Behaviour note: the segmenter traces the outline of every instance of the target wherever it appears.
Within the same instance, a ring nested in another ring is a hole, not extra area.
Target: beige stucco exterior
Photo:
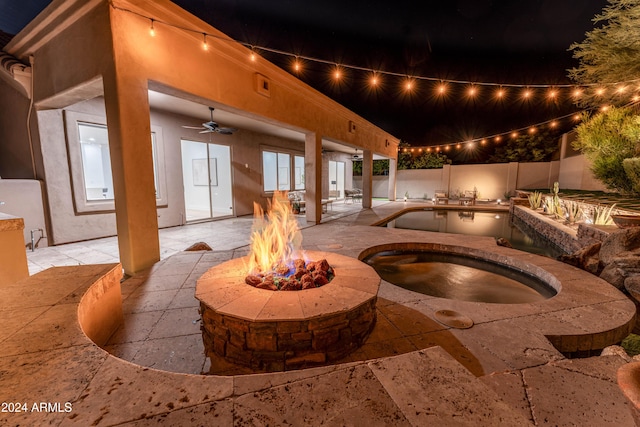
[[[262,58],[251,62],[248,49],[168,1],[125,0],[56,0],[6,46],[5,50],[26,63],[33,62],[33,103],[37,112],[37,131],[32,139],[42,146],[37,156],[42,167],[37,176],[45,182],[51,220],[50,243],[61,243],[117,233],[122,264],[127,273],[135,273],[159,260],[158,227],[181,224],[180,211],[184,209],[179,187],[181,171],[178,165],[169,161],[165,165],[168,198],[164,204],[158,204],[154,196],[153,163],[149,136],[153,126],[161,126],[166,159],[177,159],[180,138],[197,138],[197,132],[188,134],[179,124],[198,125],[202,121],[150,109],[149,89],[295,131],[303,136],[298,140],[288,140],[241,129],[221,143],[231,145],[234,192],[234,215],[250,214],[253,200],[263,201],[260,147],[266,145],[286,148],[304,154],[308,222],[321,221],[321,200],[327,191],[323,170],[327,161],[321,153],[324,140],[363,150],[367,174],[373,154],[395,160],[398,140]],[[70,142],[64,124],[66,110],[102,115],[108,127],[111,164],[115,194],[115,212],[79,212],[72,185],[74,168],[68,149]],[[364,207],[370,206],[371,184],[369,179],[364,189]],[[156,36],[150,36],[151,17],[155,20]],[[203,33],[207,34],[208,51],[202,50]]]

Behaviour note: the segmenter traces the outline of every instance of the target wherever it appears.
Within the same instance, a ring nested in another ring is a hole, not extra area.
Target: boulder
[[[640,302],[640,275],[628,277],[624,280],[624,287],[631,296],[637,303]]]
[[[607,264],[611,263],[613,259],[620,256],[620,253],[625,252],[633,251],[640,248],[640,227],[634,227],[626,229],[620,230],[612,233],[604,240],[601,247],[599,256],[602,263]]]
[[[600,261],[599,254],[602,244],[599,242],[585,247],[577,251],[572,254],[559,256],[558,259],[563,262],[577,267],[596,275],[600,274],[604,267]]]
[[[508,247],[509,248],[513,248],[512,244],[506,239],[502,237],[496,239],[496,242],[498,246]]]
[[[604,348],[601,353],[601,356],[618,356],[625,360],[626,362],[630,362],[633,360],[632,359],[621,346],[616,345],[612,345]]]
[[[185,249],[185,251],[212,251],[212,248],[207,244],[203,242],[197,242]]]
[[[604,268],[599,277],[609,283],[615,287],[620,290],[624,290],[624,283],[626,278],[624,270],[620,269],[613,262]]]

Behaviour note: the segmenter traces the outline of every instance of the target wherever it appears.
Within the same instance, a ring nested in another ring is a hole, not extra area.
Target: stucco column
[[[451,196],[451,189],[449,188],[450,184],[451,169],[451,165],[447,164],[445,164],[442,169],[441,182],[440,186],[442,190],[446,191],[447,195]],[[438,190],[440,189],[435,189]]]
[[[126,273],[133,274],[150,267],[160,259],[153,163],[147,81],[134,75],[136,67],[127,66],[104,75],[104,92],[114,190],[117,232],[120,260]]]
[[[397,170],[397,163],[396,159],[389,159],[388,184],[388,198],[391,202],[396,200],[396,192]]]
[[[372,188],[373,158],[373,152],[370,150],[363,150],[363,164],[362,168],[363,188],[363,208],[372,208]]]
[[[305,135],[305,194],[306,210],[305,214],[307,223],[316,224],[321,222],[322,208],[321,204],[322,198],[322,137],[316,133],[310,133]]]

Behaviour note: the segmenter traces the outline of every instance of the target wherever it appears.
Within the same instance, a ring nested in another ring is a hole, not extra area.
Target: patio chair
[[[344,203],[346,203],[348,199],[349,200],[353,203],[356,201],[362,202],[362,192],[360,189],[356,189],[348,190],[344,189],[345,193]]]
[[[446,191],[442,190],[436,190],[434,197],[435,199],[435,204],[448,204],[449,200]]]
[[[464,195],[459,198],[459,204],[462,205],[475,205],[476,197],[476,192],[474,191],[466,190],[465,192],[464,190]]]

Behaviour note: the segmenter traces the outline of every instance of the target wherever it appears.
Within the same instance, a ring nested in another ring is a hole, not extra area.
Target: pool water
[[[554,296],[556,291],[539,279],[524,272],[485,260],[456,254],[415,250],[401,250],[397,251],[382,251],[366,257],[362,260],[371,265],[384,280],[408,290],[436,297],[466,301],[507,304],[539,302]]]
[[[389,228],[396,228],[481,236],[485,236],[497,238],[501,237],[509,241],[514,248],[528,252],[555,258],[564,253],[562,250],[522,223],[515,224],[511,221],[508,212],[448,210],[442,209],[424,209],[426,210],[408,211],[383,225]]]

